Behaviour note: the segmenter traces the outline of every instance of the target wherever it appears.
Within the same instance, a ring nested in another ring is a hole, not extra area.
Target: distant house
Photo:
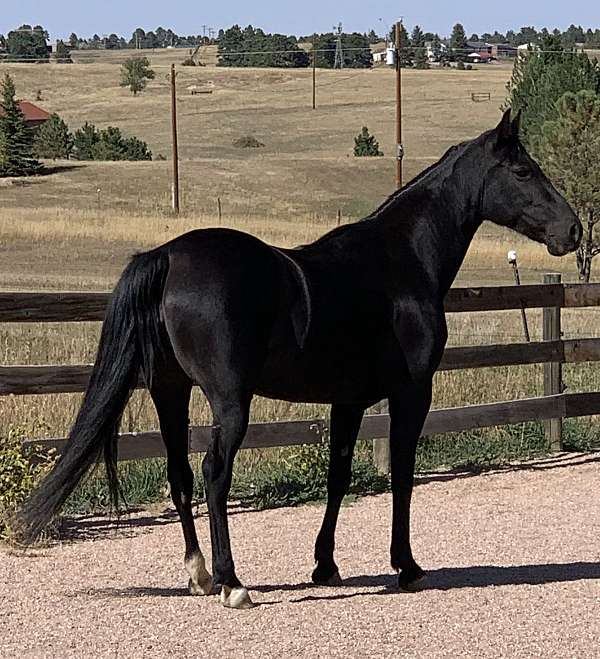
[[[426,49],[427,58],[430,63],[436,62],[440,60],[440,56],[446,53],[449,47],[443,42],[439,43],[438,51],[437,53],[434,47],[434,42],[430,41],[426,41],[424,45]]]
[[[26,123],[29,128],[37,128],[46,122],[50,118],[50,113],[28,101],[18,101],[18,104],[25,118]],[[4,113],[3,112],[2,108],[0,108],[0,114]]]
[[[473,63],[487,63],[494,59],[495,59],[494,50],[494,45],[483,42],[467,42],[467,49],[470,51],[467,55],[467,60]]]

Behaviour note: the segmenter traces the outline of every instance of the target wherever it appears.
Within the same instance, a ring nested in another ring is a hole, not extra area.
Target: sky
[[[0,35],[22,24],[42,24],[50,33],[52,38],[64,38],[74,31],[81,37],[114,33],[129,37],[138,25],[147,31],[158,27],[171,28],[178,34],[203,34],[202,24],[217,29],[237,23],[244,26],[249,23],[266,31],[300,35],[329,31],[341,21],[345,31],[365,32],[372,29],[381,34],[400,16],[410,30],[417,23],[426,31],[438,32],[442,36],[449,34],[454,23],[461,22],[469,35],[474,32],[518,30],[525,25],[566,29],[571,23],[593,28],[600,27],[600,14],[597,3],[589,0],[572,0],[566,3],[546,0],[503,0],[496,2],[479,2],[472,0],[438,0],[403,2],[384,0],[339,0],[303,0],[292,2],[281,0],[248,1],[240,0],[204,3],[198,0],[56,0],[50,2],[39,0],[0,0]]]

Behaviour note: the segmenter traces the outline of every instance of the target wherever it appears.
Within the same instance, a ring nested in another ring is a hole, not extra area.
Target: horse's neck
[[[458,159],[447,163],[437,172],[432,172],[413,186],[409,186],[397,198],[396,203],[383,211],[380,221],[386,228],[386,234],[389,238],[392,252],[396,246],[399,254],[405,253],[407,241],[431,286],[443,295],[448,291],[462,264],[475,233],[482,221],[480,210],[480,181],[483,172],[473,173],[473,168]]]

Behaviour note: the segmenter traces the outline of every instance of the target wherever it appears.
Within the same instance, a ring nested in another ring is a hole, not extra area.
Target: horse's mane
[[[440,159],[422,171],[404,186],[390,195],[383,203],[367,216],[355,222],[334,228],[313,242],[306,245],[301,245],[295,249],[301,249],[314,246],[318,246],[329,240],[340,236],[362,224],[378,219],[384,213],[396,207],[401,201],[404,195],[418,185],[431,176],[436,174],[447,165],[450,160],[455,160],[463,154],[464,152],[475,140],[470,140],[451,147],[446,151]]]

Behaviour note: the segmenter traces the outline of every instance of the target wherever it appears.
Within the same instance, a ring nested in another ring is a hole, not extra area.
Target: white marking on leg
[[[211,575],[206,569],[205,560],[201,552],[199,551],[185,560],[185,567],[189,577],[189,590],[192,595],[207,595],[211,594],[213,585]]]
[[[236,609],[249,609],[255,606],[250,597],[246,588],[242,587],[238,587],[232,588],[223,584],[221,591],[221,603],[226,607]]]

